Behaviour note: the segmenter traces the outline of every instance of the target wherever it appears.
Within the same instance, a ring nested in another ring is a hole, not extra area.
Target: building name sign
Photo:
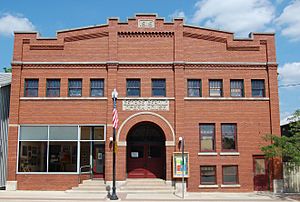
[[[123,110],[130,111],[169,111],[169,100],[151,99],[130,99],[126,100],[123,100],[122,107]]]
[[[154,28],[155,26],[155,21],[153,20],[147,20],[142,19],[138,20],[138,28]]]

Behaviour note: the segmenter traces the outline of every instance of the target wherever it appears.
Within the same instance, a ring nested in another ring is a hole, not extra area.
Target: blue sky
[[[107,0],[88,0],[84,1],[74,0],[58,0],[44,1],[28,0],[24,1],[20,0],[0,0],[0,68],[9,66],[12,59],[13,45],[13,31],[27,31],[34,30],[40,32],[42,36],[55,36],[57,30],[87,26],[106,23],[107,17],[118,17],[123,21],[137,13],[157,13],[161,17],[165,17],[167,21],[175,17],[185,17],[185,23],[235,32],[237,37],[246,37],[249,32],[276,32],[277,61],[279,65],[279,84],[283,87],[279,87],[281,119],[287,116],[297,109],[300,109],[300,85],[292,87],[284,87],[289,84],[300,84],[300,0],[228,0],[224,1],[216,0]]]

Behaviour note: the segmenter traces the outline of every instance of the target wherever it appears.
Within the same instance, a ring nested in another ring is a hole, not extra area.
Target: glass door
[[[86,167],[82,169],[82,172],[86,172],[89,171],[87,167],[85,166],[90,166],[93,174],[94,179],[95,178],[102,178],[104,177],[105,163],[105,151],[104,130],[104,126],[82,126],[81,129],[80,155],[80,166],[82,167]]]
[[[94,178],[102,178],[104,177],[104,173],[105,155],[105,144],[97,142],[94,142],[92,148],[92,149],[93,173]]]

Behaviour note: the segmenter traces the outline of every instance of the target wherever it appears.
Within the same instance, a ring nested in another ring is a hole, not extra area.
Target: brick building
[[[235,39],[233,33],[192,26],[184,24],[183,19],[175,19],[171,22],[167,22],[153,14],[138,14],[126,22],[121,22],[116,18],[109,18],[107,24],[59,31],[55,38],[44,38],[35,33],[15,33],[14,51],[12,65],[13,70],[9,132],[8,182],[10,187],[20,189],[55,190],[64,190],[77,185],[79,172],[82,166],[91,165],[94,178],[103,178],[107,181],[112,181],[112,151],[110,139],[112,135],[112,105],[111,92],[115,87],[119,94],[117,106],[119,117],[119,127],[117,131],[117,181],[124,181],[128,178],[161,178],[169,182],[177,182],[174,176],[173,153],[180,151],[179,136],[185,139],[185,149],[189,154],[189,177],[186,181],[188,191],[227,191],[242,192],[268,189],[268,182],[273,179],[280,178],[280,167],[273,162],[266,162],[259,148],[266,143],[261,138],[266,133],[280,134],[277,74],[274,33],[253,33],[247,39]]]

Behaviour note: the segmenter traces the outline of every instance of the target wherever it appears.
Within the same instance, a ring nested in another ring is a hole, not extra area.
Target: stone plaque
[[[153,20],[147,20],[142,19],[138,20],[138,28],[154,28],[155,26],[155,21]]]
[[[132,111],[151,111],[149,110],[156,111],[169,111],[169,100],[151,99],[130,99],[126,100],[123,100],[122,104],[122,108],[123,110]]]

